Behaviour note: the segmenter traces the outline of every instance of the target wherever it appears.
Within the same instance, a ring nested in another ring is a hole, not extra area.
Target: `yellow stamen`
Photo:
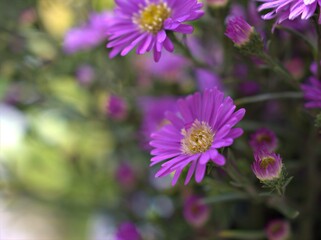
[[[274,164],[276,160],[272,157],[266,157],[262,158],[262,159],[260,163],[260,167],[263,169],[266,169],[269,165],[273,165]]]
[[[145,8],[139,11],[139,13],[134,15],[133,18],[133,22],[139,26],[143,31],[149,32],[155,34],[161,30],[163,26],[164,21],[168,18],[169,18],[171,13],[171,9],[167,6],[167,3],[161,2],[157,4],[153,3],[148,4]]]
[[[181,132],[184,137],[181,141],[182,151],[184,154],[193,155],[193,154],[206,152],[212,145],[214,138],[214,134],[210,126],[205,122],[201,122],[197,120],[196,120],[188,130],[182,129]]]

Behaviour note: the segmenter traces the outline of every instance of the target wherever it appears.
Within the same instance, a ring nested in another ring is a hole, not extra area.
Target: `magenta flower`
[[[115,240],[140,240],[141,238],[141,237],[136,227],[133,223],[129,222],[124,222],[118,227],[116,235]]]
[[[313,16],[317,9],[320,8],[321,2],[320,0],[256,0],[264,3],[258,7],[258,11],[262,11],[269,10],[269,12],[261,17],[265,20],[269,20],[277,17],[277,22],[278,24],[288,19],[293,20],[300,17],[305,20]]]
[[[301,88],[304,94],[304,98],[308,101],[307,102],[305,105],[306,108],[321,108],[321,81],[316,78],[317,77],[310,77],[308,81],[308,84],[303,84],[302,83]]]
[[[276,220],[270,221],[266,227],[265,230],[268,240],[285,240],[290,239],[290,223],[284,220],[278,219]]]
[[[252,165],[252,170],[258,179],[262,181],[269,181],[278,179],[280,177],[282,170],[282,165],[283,167],[281,156],[274,153],[270,153],[263,149],[262,150],[255,153],[254,156],[255,160]]]
[[[276,136],[274,132],[266,128],[263,128],[259,129],[254,133],[250,136],[250,145],[254,152],[255,151],[259,151],[260,149],[264,149],[270,152],[271,152],[275,151],[278,145],[278,141]]]
[[[208,205],[202,202],[202,201],[201,197],[194,195],[192,195],[187,198],[184,202],[184,207],[183,212],[185,220],[190,224],[195,227],[200,227],[204,225],[209,218],[210,214],[210,209]]]
[[[108,100],[106,106],[107,113],[110,118],[117,120],[123,120],[127,115],[127,108],[128,110],[127,104],[124,99],[118,96],[112,95],[111,95]]]
[[[79,27],[76,27],[69,30],[64,37],[63,48],[66,53],[71,54],[75,53],[79,51],[86,50],[95,47],[105,40],[106,36],[106,32],[109,27],[111,23],[112,15],[110,12],[103,12],[99,13],[93,13],[91,14],[87,23]]]
[[[143,54],[152,50],[154,54],[154,59],[156,62],[160,59],[162,50],[164,47],[168,52],[173,52],[175,46],[167,35],[167,31],[189,34],[193,32],[193,27],[183,22],[195,20],[201,17],[204,13],[201,9],[203,5],[195,0],[116,0],[115,16],[112,25],[109,29],[108,33],[110,33],[109,42],[106,47],[114,49],[109,53],[111,58],[119,54],[123,56],[130,52],[133,48],[137,47],[136,52],[138,54]]]
[[[228,20],[225,35],[233,41],[235,45],[240,46],[247,44],[250,40],[250,38],[254,31],[254,28],[250,25],[241,17],[230,17]]]
[[[185,182],[187,185],[195,171],[195,179],[198,183],[201,182],[205,174],[206,166],[207,162],[211,160],[217,165],[221,166],[225,164],[225,158],[217,150],[223,147],[227,147],[233,144],[234,139],[242,135],[243,131],[241,128],[233,128],[243,117],[245,113],[244,108],[234,112],[236,107],[230,97],[225,98],[223,93],[216,89],[205,90],[202,94],[198,93],[191,95],[184,99],[180,99],[177,104],[178,112],[167,112],[166,117],[170,123],[151,135],[152,139],[150,145],[155,149],[150,152],[154,156],[151,160],[151,166],[164,161],[160,170],[156,173],[156,177],[161,177],[169,174],[175,172],[172,184],[175,185],[183,169],[190,164],[190,167]]]

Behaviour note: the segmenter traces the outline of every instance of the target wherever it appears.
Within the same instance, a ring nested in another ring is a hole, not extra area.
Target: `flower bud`
[[[226,32],[225,30],[225,35],[233,41],[236,47],[237,47],[245,53],[248,54],[257,54],[263,51],[263,43],[260,37],[256,31],[255,31],[254,27],[250,25],[241,17],[237,17],[233,16],[233,17],[228,18]]]
[[[255,160],[252,165],[252,170],[258,179],[264,182],[272,181],[280,178],[282,170],[282,165],[283,167],[281,156],[274,153],[270,153],[265,150],[257,151],[254,155]]]
[[[288,222],[284,220],[278,219],[277,220],[273,220],[269,222],[265,229],[265,230],[268,240],[285,240],[290,239],[290,226]]]

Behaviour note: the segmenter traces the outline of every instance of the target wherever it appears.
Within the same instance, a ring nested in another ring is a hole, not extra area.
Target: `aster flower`
[[[241,46],[246,44],[250,42],[251,37],[254,32],[254,28],[250,25],[241,17],[230,17],[228,20],[225,35],[231,39],[235,44],[237,46]]]
[[[183,212],[185,220],[190,224],[195,227],[200,227],[204,225],[209,218],[210,214],[210,209],[208,205],[202,202],[202,198],[200,196],[194,195],[190,195],[184,202],[184,207]]]
[[[267,150],[268,151],[272,152],[276,149],[278,145],[278,141],[276,136],[274,132],[266,128],[260,128],[262,129],[258,129],[255,133],[250,136],[250,145],[253,150],[254,151],[258,151],[263,148]]]
[[[106,37],[106,32],[109,27],[111,23],[112,13],[105,11],[107,12],[95,13],[91,14],[87,23],[81,26],[70,29],[65,35],[63,44],[63,48],[66,53],[71,54],[75,53],[79,51],[86,50],[95,47],[101,43]]]
[[[106,47],[114,49],[109,53],[111,58],[119,54],[123,56],[136,47],[137,54],[143,54],[152,50],[154,54],[154,59],[156,62],[160,59],[163,48],[170,52],[174,51],[174,46],[170,39],[167,35],[166,31],[176,32],[185,34],[189,34],[193,32],[193,27],[183,22],[196,20],[201,17],[204,13],[201,9],[203,4],[196,1],[198,0],[116,0],[115,16],[112,25],[109,29],[108,33],[110,33],[109,42]]]
[[[259,2],[263,2],[263,4],[259,6],[258,11],[270,10],[269,12],[261,17],[265,20],[269,20],[277,17],[277,24],[281,23],[285,20],[290,19],[288,20],[293,20],[300,17],[305,20],[313,16],[317,9],[321,4],[321,0],[258,0]]]
[[[274,153],[270,153],[263,149],[260,151],[255,153],[254,156],[255,160],[252,165],[252,170],[258,179],[264,182],[265,181],[271,181],[280,178],[282,170],[282,165],[283,167],[281,156]]]
[[[184,168],[191,164],[185,181],[187,185],[195,171],[195,180],[200,183],[205,175],[206,165],[210,160],[220,167],[225,164],[225,157],[219,153],[217,149],[230,146],[233,144],[234,139],[242,135],[243,130],[239,128],[233,128],[243,117],[245,113],[244,108],[234,112],[236,107],[230,97],[224,97],[223,93],[216,89],[205,90],[202,94],[198,93],[189,96],[185,99],[180,99],[177,104],[178,112],[169,112],[165,114],[170,123],[151,135],[152,139],[150,145],[155,149],[150,152],[154,156],[151,160],[151,166],[164,161],[160,170],[156,173],[156,177],[161,177],[169,174],[175,172],[172,183],[174,186]]]
[[[278,219],[277,219],[269,222],[265,229],[266,235],[268,239],[269,240],[286,240],[290,238],[290,226],[289,222],[284,220]]]
[[[141,237],[136,227],[133,223],[129,222],[125,222],[121,224],[117,230],[117,231],[116,235],[115,240],[140,240],[141,238]]]
[[[321,108],[321,82],[315,77],[310,77],[307,84],[303,84],[302,83],[301,88],[304,94],[304,98],[308,101],[307,102],[305,105],[306,108]]]

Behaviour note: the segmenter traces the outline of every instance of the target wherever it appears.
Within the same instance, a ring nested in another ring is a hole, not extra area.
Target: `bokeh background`
[[[165,110],[172,108],[177,98],[214,85],[236,99],[262,93],[287,90],[287,85],[273,80],[276,76],[258,61],[244,58],[234,52],[233,45],[224,35],[224,21],[228,12],[245,15],[265,38],[280,39],[269,44],[272,53],[280,58],[297,81],[302,81],[309,75],[312,56],[303,42],[285,32],[270,33],[272,22],[264,23],[256,12],[256,5],[247,1],[237,1],[231,9],[207,13],[203,19],[195,23],[196,32],[189,42],[194,55],[210,64],[218,75],[191,67],[192,63],[181,55],[171,56],[164,55],[160,63],[154,64],[150,55],[138,56],[134,54],[110,60],[105,46],[107,39],[102,37],[94,43],[80,44],[88,40],[85,33],[72,42],[72,46],[80,46],[76,50],[66,47],[66,37],[72,28],[86,27],[93,13],[110,11],[115,3],[111,0],[0,0],[0,240],[113,240],[121,223],[130,222],[136,226],[143,239],[193,240],[212,239],[218,231],[226,229],[254,230],[251,239],[265,239],[263,230],[269,220],[287,215],[280,209],[268,208],[258,201],[250,203],[241,198],[236,203],[229,200],[239,197],[227,180],[224,172],[219,170],[212,174],[214,178],[206,178],[200,186],[196,184],[171,186],[171,176],[159,179],[153,178],[158,167],[149,168],[150,156],[148,142],[149,133],[166,123],[158,121]],[[305,170],[301,168],[305,163],[306,152],[314,152],[314,157],[321,153],[318,149],[310,150],[317,138],[309,138],[314,130],[312,115],[303,110],[303,103],[298,98],[282,101],[277,100],[248,106],[246,116],[241,125],[246,134],[232,146],[238,158],[237,165],[258,186],[258,182],[251,172],[252,152],[248,144],[249,135],[262,126],[275,130],[280,142],[280,151],[285,160],[289,174],[297,179],[287,190],[299,211],[306,208],[317,213],[320,208],[316,201],[304,206],[307,194]],[[211,196],[210,202],[216,204],[202,208],[186,209],[184,202],[192,194],[200,196]],[[320,215],[315,215],[316,223],[312,226],[304,226],[305,219],[294,220],[292,227],[300,230],[301,237],[307,232],[320,233]],[[308,38],[316,36],[302,24],[297,25]],[[220,236],[226,240],[233,235],[226,232]],[[196,214],[195,219],[187,217],[188,210]]]

